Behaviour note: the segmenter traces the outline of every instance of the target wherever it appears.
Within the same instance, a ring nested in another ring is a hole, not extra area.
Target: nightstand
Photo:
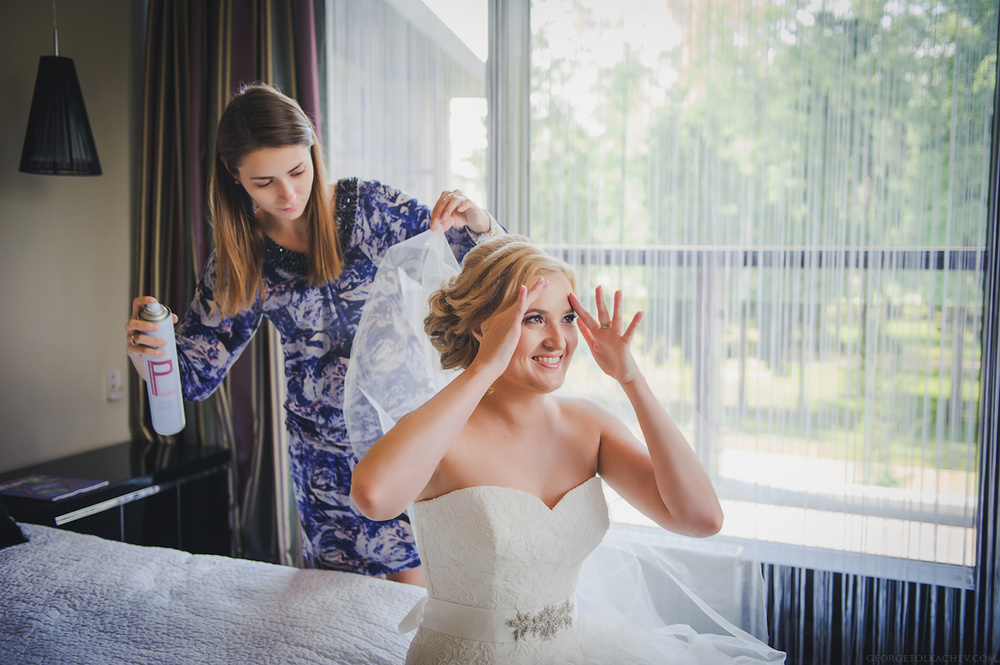
[[[230,452],[224,449],[173,443],[127,442],[0,474],[0,482],[34,474],[106,480],[109,485],[59,501],[48,501],[0,495],[0,501],[15,520],[61,528],[134,544],[175,548],[195,553],[230,555],[231,551],[229,470]]]

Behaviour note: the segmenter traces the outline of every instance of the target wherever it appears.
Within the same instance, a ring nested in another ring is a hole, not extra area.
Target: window
[[[447,0],[382,0],[374,1],[329,0],[325,3],[324,70],[327,101],[322,125],[331,178],[354,176],[376,179],[406,191],[432,206],[443,189],[459,188],[484,206],[486,186],[486,115],[485,88],[486,0],[464,3],[462,12],[456,12]]]
[[[724,535],[767,543],[769,561],[968,587],[975,563],[983,279],[997,32],[996,9],[923,0],[741,3],[535,0],[531,4],[531,186],[529,235],[577,266],[581,291],[599,284],[624,290],[628,310],[649,313],[633,346],[645,363],[648,376],[715,479],[727,513]],[[629,408],[592,365],[576,362],[569,385]],[[642,525],[642,517],[620,507],[614,518]]]

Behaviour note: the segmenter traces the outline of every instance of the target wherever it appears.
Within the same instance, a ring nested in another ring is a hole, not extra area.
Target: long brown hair
[[[302,145],[309,146],[314,174],[311,194],[305,208],[308,237],[308,277],[312,285],[324,284],[338,276],[344,263],[322,151],[313,125],[298,103],[271,86],[256,83],[240,89],[232,98],[223,113],[217,131],[214,164],[211,175],[211,203],[217,267],[216,300],[224,316],[230,316],[249,307],[261,285],[265,241],[264,232],[255,217],[254,203],[244,188],[235,182],[239,167],[247,155],[259,149]]]

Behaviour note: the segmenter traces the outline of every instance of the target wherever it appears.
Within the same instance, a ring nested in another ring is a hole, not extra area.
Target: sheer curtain
[[[749,2],[534,0],[531,5],[530,236],[578,266],[580,289],[623,288],[628,310],[648,312],[634,346],[651,381],[715,478],[727,517],[720,543],[755,543],[767,565],[773,642],[796,662],[859,662],[880,654],[982,654],[984,641],[975,593],[982,549],[980,490],[996,470],[981,467],[983,428],[984,317],[994,304],[985,294],[998,17],[996,4],[925,0]],[[624,398],[583,362],[567,383],[625,408]],[[614,516],[641,538],[645,521],[623,507]]]
[[[323,121],[331,178],[356,177],[380,180],[433,205],[442,190],[459,188],[480,205],[486,207],[486,181],[485,0],[462,3],[440,0],[424,2],[409,0],[326,0],[323,35],[322,79],[326,88]]]

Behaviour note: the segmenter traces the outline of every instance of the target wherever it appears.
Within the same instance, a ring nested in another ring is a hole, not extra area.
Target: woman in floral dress
[[[420,583],[420,563],[406,517],[373,522],[360,514],[348,498],[354,462],[343,419],[343,382],[354,336],[371,280],[387,247],[430,228],[446,230],[451,249],[459,261],[478,239],[501,233],[494,219],[458,191],[443,193],[432,210],[407,194],[379,182],[348,178],[328,187],[321,149],[311,122],[296,102],[269,86],[255,84],[236,93],[223,114],[218,129],[211,188],[215,249],[203,268],[193,301],[176,327],[178,359],[185,400],[204,400],[218,387],[266,317],[281,335],[287,391],[286,424],[290,441],[290,461],[307,565]],[[134,299],[132,317],[126,325],[128,354],[143,377],[142,355],[162,355],[162,341],[148,335],[157,325],[137,319],[139,308],[154,299],[144,295]]]

